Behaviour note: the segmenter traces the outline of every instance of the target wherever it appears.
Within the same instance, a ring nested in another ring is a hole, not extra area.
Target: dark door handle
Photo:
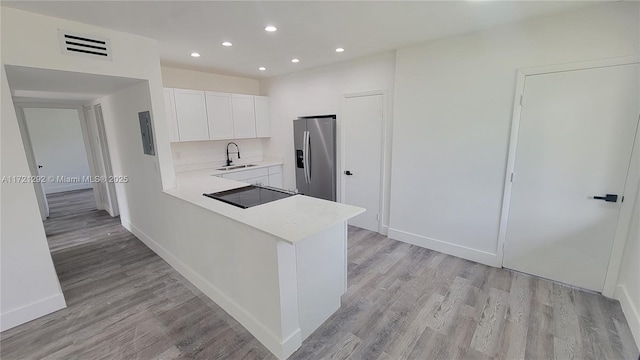
[[[606,196],[595,196],[592,198],[599,200],[603,200],[607,202],[617,202],[618,196],[619,195],[613,194],[606,194]]]
[[[38,168],[42,168],[43,166],[42,165],[38,165]]]
[[[348,170],[346,172],[345,170],[345,175],[350,176],[354,174]]]

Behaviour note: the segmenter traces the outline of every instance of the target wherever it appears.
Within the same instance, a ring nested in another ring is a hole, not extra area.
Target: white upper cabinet
[[[170,142],[202,141],[207,140],[225,140],[270,137],[269,106],[268,97],[182,89],[164,88],[164,96]]]
[[[178,126],[176,116],[175,102],[174,95],[174,90],[171,88],[163,88],[164,92],[165,110],[167,118],[169,139],[170,142],[180,142]]]
[[[231,94],[227,93],[205,92],[206,98],[206,105],[210,140],[219,140],[234,139],[234,122],[232,108]]]
[[[268,97],[262,96],[254,96],[255,115],[256,133],[256,137],[270,137],[269,107]]]
[[[256,130],[255,113],[253,96],[247,95],[232,94],[232,102],[233,116],[235,139],[247,138],[256,138]]]
[[[204,92],[202,91],[179,89],[174,89],[176,113],[180,141],[192,141],[209,140],[209,134]]]

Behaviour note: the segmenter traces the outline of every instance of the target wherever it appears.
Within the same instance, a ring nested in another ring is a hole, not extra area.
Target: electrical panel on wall
[[[150,111],[138,112],[143,148],[144,154],[155,156],[155,147],[154,145]]]

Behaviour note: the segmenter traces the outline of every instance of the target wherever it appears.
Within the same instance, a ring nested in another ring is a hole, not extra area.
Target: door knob
[[[595,196],[592,198],[599,200],[603,200],[607,202],[617,202],[618,196],[617,194],[606,194],[606,196]]]
[[[42,168],[43,166],[42,165],[38,165],[38,168]]]
[[[350,176],[354,174],[348,170],[346,172],[345,170],[345,175]]]

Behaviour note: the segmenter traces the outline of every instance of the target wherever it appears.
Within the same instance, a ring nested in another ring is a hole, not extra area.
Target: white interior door
[[[365,208],[366,212],[349,220],[350,225],[377,232],[379,231],[381,180],[383,107],[383,96],[379,94],[365,96],[349,97],[345,98],[342,111],[342,123],[345,141],[345,159],[343,175],[345,185],[343,199],[344,203]]]
[[[602,291],[617,223],[639,117],[639,64],[617,66],[526,76],[518,138],[505,244],[504,263],[506,267],[588,289]],[[618,195],[617,202],[595,199],[606,194]]]
[[[41,177],[35,155],[24,113],[24,108],[16,106],[16,112],[19,126],[27,160],[30,170],[31,175],[37,177]],[[33,184],[42,220],[46,220],[49,216],[49,210],[48,201],[45,194],[43,186],[43,182],[34,182]]]

